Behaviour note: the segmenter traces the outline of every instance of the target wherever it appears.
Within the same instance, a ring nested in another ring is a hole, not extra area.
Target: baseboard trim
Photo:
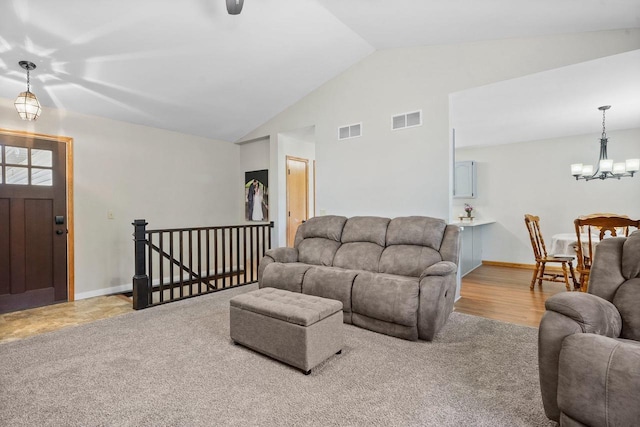
[[[107,295],[118,294],[132,291],[132,283],[112,287],[83,292],[75,294],[75,300],[85,299],[94,297]]]
[[[501,267],[514,268],[534,270],[535,264],[514,263],[508,262],[495,261],[483,260],[481,265],[496,266]],[[561,267],[547,265],[544,271],[562,271]]]

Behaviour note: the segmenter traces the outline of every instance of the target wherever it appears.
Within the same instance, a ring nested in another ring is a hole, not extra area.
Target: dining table
[[[554,256],[570,256],[575,257],[576,255],[575,245],[577,245],[577,236],[575,232],[571,233],[561,233],[553,235],[552,238],[551,245],[548,251],[548,254]],[[581,233],[580,237],[583,253],[588,255],[589,251],[589,233]],[[591,239],[593,243],[598,243],[600,240],[598,234],[591,234]]]

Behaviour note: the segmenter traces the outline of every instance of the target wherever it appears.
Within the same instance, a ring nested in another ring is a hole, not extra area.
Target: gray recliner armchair
[[[605,239],[599,243],[596,250],[590,276],[588,293],[576,292],[557,294],[546,301],[546,311],[540,324],[538,353],[541,391],[545,412],[548,418],[557,421],[563,426],[631,426],[640,424],[640,230],[627,237]]]

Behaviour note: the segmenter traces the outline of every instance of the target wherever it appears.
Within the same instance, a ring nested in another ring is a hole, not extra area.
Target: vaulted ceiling
[[[44,106],[52,107],[222,140],[235,141],[377,49],[411,46],[456,43],[483,40],[640,27],[640,0],[458,0],[438,1],[414,0],[246,0],[241,15],[231,16],[226,13],[224,0],[55,0],[3,0],[0,10],[0,97],[12,100],[25,88],[25,72],[17,65],[20,60],[32,60],[38,67],[32,74],[32,88]]]

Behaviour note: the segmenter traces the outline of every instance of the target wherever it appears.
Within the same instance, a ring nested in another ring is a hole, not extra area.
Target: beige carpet
[[[547,420],[542,409],[537,372],[537,329],[525,327],[454,313],[434,342],[410,342],[345,325],[345,347],[342,354],[331,358],[306,376],[294,369],[229,342],[228,301],[232,296],[255,289],[255,284],[245,287],[199,297],[0,345],[0,426],[217,426],[221,425],[344,426],[376,425],[491,426],[523,426],[556,425]]]

